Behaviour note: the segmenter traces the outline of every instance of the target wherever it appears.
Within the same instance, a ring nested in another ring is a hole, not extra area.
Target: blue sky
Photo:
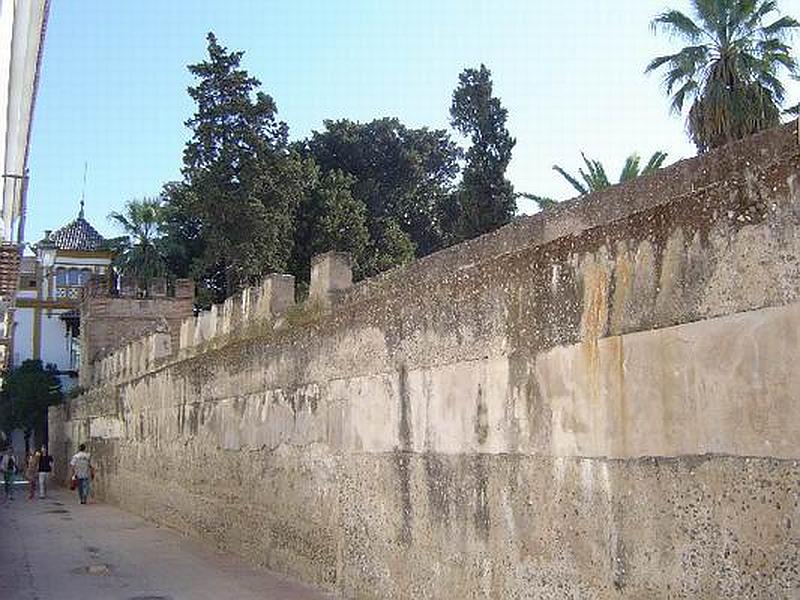
[[[406,0],[402,1],[142,0],[131,2],[105,0],[53,1],[32,135],[26,240],[38,240],[45,229],[54,229],[76,216],[82,188],[84,163],[89,164],[86,188],[87,218],[105,235],[117,234],[106,216],[132,198],[156,195],[166,181],[178,179],[183,145],[188,135],[183,123],[194,110],[185,88],[193,82],[185,67],[205,57],[205,33],[212,29],[225,46],[246,51],[242,63],[277,101],[280,117],[289,124],[292,138],[303,138],[329,118],[369,119],[394,115],[410,126],[447,127],[450,98],[460,70],[483,62],[492,70],[496,92],[509,111],[509,128],[518,141],[508,175],[518,190],[564,199],[573,195],[570,187],[550,168],[555,162],[571,170],[577,169],[581,150],[603,161],[615,177],[631,150],[647,155],[660,148],[669,153],[669,162],[695,154],[684,132],[684,119],[670,114],[657,77],[642,74],[649,59],[672,49],[668,38],[651,33],[649,20],[667,6],[686,9],[686,0],[567,0],[557,3],[540,0]],[[797,0],[783,0],[780,7],[800,18]],[[792,104],[800,98],[800,85],[789,85]]]

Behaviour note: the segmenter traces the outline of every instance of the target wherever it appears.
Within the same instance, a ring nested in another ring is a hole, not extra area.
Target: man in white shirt
[[[77,489],[81,504],[85,504],[89,495],[92,467],[90,454],[86,453],[86,444],[80,444],[78,452],[71,458],[70,463],[72,470],[72,475],[77,481]]]

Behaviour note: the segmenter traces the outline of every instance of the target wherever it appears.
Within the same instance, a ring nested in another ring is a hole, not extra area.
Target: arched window
[[[56,269],[56,277],[55,281],[57,286],[63,286],[67,285],[68,275],[67,270],[62,267]]]

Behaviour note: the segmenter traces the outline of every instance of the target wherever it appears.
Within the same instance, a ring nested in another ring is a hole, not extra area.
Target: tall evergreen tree
[[[261,83],[240,66],[243,53],[229,51],[218,43],[213,33],[208,33],[207,60],[187,67],[199,81],[187,91],[196,104],[196,113],[185,123],[193,134],[184,151],[183,181],[165,186],[167,222],[165,248],[174,255],[166,258],[178,275],[195,277],[205,301],[219,301],[269,271],[285,271],[291,256],[294,234],[294,212],[302,197],[312,167],[288,150],[288,126],[277,119],[277,109],[272,97],[258,90]],[[188,256],[181,249],[187,247],[193,250]]]
[[[455,129],[471,139],[472,144],[466,153],[466,164],[461,185],[448,210],[455,239],[466,239],[477,236],[502,226],[511,220],[516,210],[516,198],[512,185],[505,175],[516,142],[506,127],[507,111],[493,94],[491,72],[482,64],[479,69],[466,69],[459,75],[459,84],[454,92],[450,109],[451,123]]]

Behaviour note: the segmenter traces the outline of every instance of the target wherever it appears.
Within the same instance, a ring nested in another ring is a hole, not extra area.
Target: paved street
[[[255,569],[237,558],[221,554],[206,546],[107,505],[99,504],[79,505],[75,494],[59,489],[46,500],[28,501],[20,489],[13,501],[3,504],[0,496],[0,600],[11,600],[314,600],[329,597],[268,572]]]

